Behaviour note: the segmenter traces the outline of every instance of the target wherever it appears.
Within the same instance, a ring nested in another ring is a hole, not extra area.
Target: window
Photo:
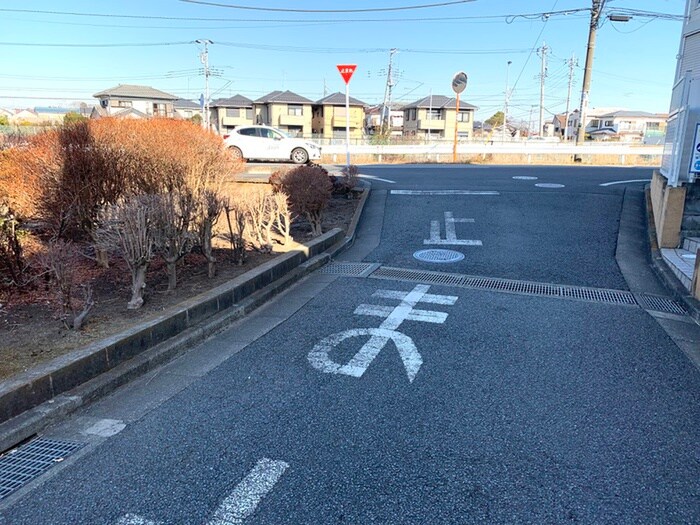
[[[413,108],[409,110],[409,120],[416,120],[416,110],[417,109]]]
[[[658,122],[647,122],[646,125],[647,130],[660,130],[660,123]]]
[[[466,110],[460,110],[460,111],[457,115],[457,121],[460,122],[470,122],[470,111]]]
[[[289,106],[288,104],[288,115],[293,116],[303,116],[303,106],[301,105],[294,105],[290,104]]]
[[[594,119],[590,121],[589,127],[595,128],[599,128],[600,126],[600,122],[598,119]]]
[[[257,129],[258,128],[243,128],[238,130],[238,134],[245,136],[250,136],[255,137],[253,136],[258,136]]]
[[[433,120],[440,120],[442,117],[442,113],[440,109],[429,109],[427,112],[427,118]]]
[[[133,103],[132,101],[124,100],[121,100],[117,101],[117,107],[128,108],[133,107]]]
[[[614,121],[612,120],[607,120],[605,121],[604,122],[604,127],[612,127],[614,125]]]
[[[628,130],[632,129],[632,122],[630,121],[621,121],[619,124],[619,130]]]
[[[166,105],[162,103],[153,103],[152,106],[153,115],[160,116],[167,116],[166,109]]]

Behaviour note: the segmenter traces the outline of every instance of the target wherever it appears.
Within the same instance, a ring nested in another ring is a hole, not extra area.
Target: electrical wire
[[[315,13],[327,13],[331,14],[344,13],[386,12],[413,10],[429,8],[444,7],[473,2],[477,0],[455,0],[444,2],[428,4],[405,6],[356,9],[341,9],[329,10],[277,8],[245,6],[234,4],[225,4],[201,0],[180,0],[180,2],[194,4],[242,10],[273,12]]]

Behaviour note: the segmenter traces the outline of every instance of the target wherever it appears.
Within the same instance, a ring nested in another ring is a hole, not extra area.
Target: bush
[[[342,195],[347,195],[359,184],[359,170],[356,165],[351,165],[342,167],[342,175],[340,176],[330,175],[330,179],[333,185],[333,194]]]
[[[0,206],[0,288],[7,289],[19,287],[26,283],[28,266],[24,256],[18,221],[7,206]]]
[[[281,179],[281,191],[287,195],[293,212],[306,217],[311,226],[312,235],[316,236],[322,233],[322,212],[328,205],[333,187],[327,171],[318,165],[305,165],[296,167],[285,174]]]

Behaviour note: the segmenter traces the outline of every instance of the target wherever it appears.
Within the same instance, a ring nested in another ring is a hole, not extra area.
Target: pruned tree
[[[245,231],[248,221],[246,207],[241,203],[226,199],[223,204],[224,210],[226,215],[228,228],[229,232],[228,237],[231,246],[233,262],[239,266],[245,263]]]
[[[272,202],[274,210],[274,229],[282,238],[282,244],[287,246],[291,240],[291,227],[293,220],[293,216],[287,195],[282,192],[278,192],[272,195]]]
[[[212,243],[214,227],[220,216],[224,205],[224,200],[218,193],[213,190],[207,189],[200,194],[198,201],[195,221],[199,245],[208,264],[208,277],[212,279],[215,275],[215,264],[216,260],[213,254]]]
[[[315,165],[305,165],[293,169],[284,175],[281,182],[282,191],[288,196],[293,212],[305,216],[311,227],[312,237],[322,234],[322,215],[329,202],[333,186],[325,169]]]
[[[156,252],[162,256],[166,263],[168,278],[168,291],[174,290],[177,285],[177,262],[190,251],[194,243],[195,237],[190,229],[197,204],[192,194],[187,191],[160,194],[154,198],[154,244]]]
[[[79,254],[75,246],[72,242],[59,239],[52,239],[47,245],[45,251],[39,256],[39,262],[49,276],[55,290],[60,319],[67,328],[80,330],[87,319],[95,304],[93,297],[93,290],[90,283],[77,283],[79,266],[78,262]],[[81,287],[83,294],[82,302],[76,298],[76,287]]]
[[[268,253],[272,251],[272,230],[275,220],[271,192],[263,188],[257,187],[243,193],[241,197],[245,203],[245,207],[253,236],[253,244],[258,250],[264,253]]]
[[[143,295],[146,285],[146,272],[153,257],[154,239],[154,209],[155,205],[153,196],[143,195],[123,199],[117,203],[103,207],[98,216],[98,226],[95,232],[96,241],[101,249],[111,252],[115,252],[123,258],[130,270],[132,281],[132,296],[127,305],[127,309],[138,309],[144,304]]]

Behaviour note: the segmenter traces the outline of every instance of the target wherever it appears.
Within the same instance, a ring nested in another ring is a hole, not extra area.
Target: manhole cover
[[[539,183],[534,185],[537,187],[544,188],[563,188],[566,186],[562,184],[552,183]]]
[[[414,258],[424,262],[447,263],[457,262],[463,260],[465,256],[461,253],[453,250],[436,249],[419,250],[413,254]]]
[[[513,176],[512,179],[517,180],[537,180],[538,178],[539,177],[529,176]]]

